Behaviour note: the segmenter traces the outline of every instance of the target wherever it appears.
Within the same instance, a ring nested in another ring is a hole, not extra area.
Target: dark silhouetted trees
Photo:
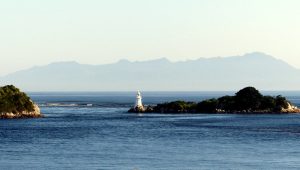
[[[208,99],[210,100],[205,100],[201,102],[200,101],[197,105],[196,112],[205,113],[212,113],[216,112],[216,109],[218,105],[218,100],[216,99]]]
[[[261,103],[263,97],[259,91],[253,87],[247,87],[243,89],[236,93],[235,99],[237,110],[242,110],[247,111],[256,110],[260,107]]]

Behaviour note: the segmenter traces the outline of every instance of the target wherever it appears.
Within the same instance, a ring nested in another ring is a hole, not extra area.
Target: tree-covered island
[[[143,108],[132,108],[127,112],[136,113],[237,113],[241,114],[260,113],[300,113],[300,110],[284,97],[279,95],[275,97],[269,96],[263,96],[258,90],[253,87],[246,87],[238,92],[233,96],[225,96],[215,99],[215,98],[202,101],[198,103],[194,102],[179,101],[175,101],[166,103],[158,104],[155,106],[146,106]]]
[[[32,101],[25,93],[20,91],[19,89],[12,85],[8,85],[6,86],[0,87],[0,119],[9,118],[33,118],[42,117],[39,107],[35,104]]]

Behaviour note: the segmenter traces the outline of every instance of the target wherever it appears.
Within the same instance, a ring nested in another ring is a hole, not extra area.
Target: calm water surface
[[[1,139],[0,152],[0,169],[126,169],[130,170],[157,169],[300,169],[300,114],[280,115],[200,115],[169,115],[149,114],[139,115],[125,113],[134,101],[135,93],[125,92],[98,93],[30,93],[31,98],[40,105],[42,111],[46,117],[41,119],[0,120],[0,135]],[[144,100],[145,104],[151,104],[180,99],[184,100],[197,101],[226,94],[226,92],[183,92],[179,93],[169,92],[149,92],[144,94]],[[294,92],[284,93],[294,103],[300,107],[300,93]],[[277,95],[273,91],[271,95]]]

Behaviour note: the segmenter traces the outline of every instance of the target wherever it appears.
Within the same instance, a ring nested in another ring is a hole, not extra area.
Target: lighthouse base
[[[144,106],[140,105],[142,106],[137,106],[134,108],[135,112],[141,113],[139,112],[145,112],[145,110]]]
[[[151,106],[142,106],[138,107],[133,107],[128,110],[129,113],[152,113],[153,111],[153,107]]]
[[[133,107],[127,112],[134,113],[144,113],[146,110],[147,109],[143,106],[135,106],[137,107]]]

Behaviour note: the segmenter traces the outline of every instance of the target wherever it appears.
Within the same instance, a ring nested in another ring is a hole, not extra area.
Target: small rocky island
[[[20,91],[19,89],[12,85],[8,85],[6,86],[0,87],[0,119],[24,118],[37,118],[42,117],[42,115],[38,106],[32,102],[32,101],[25,93]]]
[[[134,113],[227,113],[250,114],[261,114],[290,113],[300,113],[300,109],[295,106],[289,101],[284,97],[279,95],[275,97],[269,96],[263,96],[256,88],[252,87],[246,87],[238,92],[233,96],[225,96],[215,99],[215,98],[202,101],[198,103],[194,102],[179,101],[175,101],[166,103],[158,104],[155,106],[145,106],[141,105],[141,96],[138,92],[136,105],[127,112]]]

